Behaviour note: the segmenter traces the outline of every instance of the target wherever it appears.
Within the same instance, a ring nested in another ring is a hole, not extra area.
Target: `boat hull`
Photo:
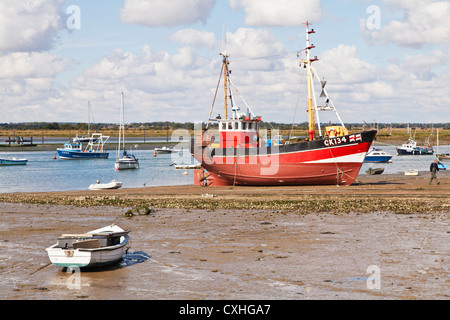
[[[135,169],[139,168],[139,161],[133,156],[124,156],[124,157],[117,159],[115,163],[115,169],[118,170]]]
[[[78,151],[73,151],[62,149],[57,149],[57,152],[61,160],[62,159],[70,160],[73,159],[106,159],[109,157],[109,153],[105,152],[87,152],[76,150]]]
[[[92,184],[89,187],[90,190],[98,190],[113,189],[117,189],[121,187],[122,185],[122,183],[118,181],[113,181],[115,180],[111,181],[112,182],[101,184],[102,183]]]
[[[171,148],[161,147],[163,148],[156,148],[154,149],[155,153],[161,154],[165,154],[178,153],[180,150],[175,149]]]
[[[137,162],[118,161],[117,161],[115,164],[115,169],[118,170],[136,169],[139,168],[139,163]]]
[[[53,264],[59,267],[90,267],[106,265],[115,263],[121,260],[126,250],[126,245],[130,237],[127,235],[120,245],[109,247],[94,249],[74,249],[74,250],[58,248],[56,244],[46,249],[50,260]]]
[[[120,261],[127,249],[127,245],[129,241],[129,237],[128,232],[113,224],[109,226],[94,230],[84,234],[70,234],[62,235],[62,238],[58,238],[58,242],[50,247],[46,248],[50,261],[55,265],[61,267],[91,267],[111,264]],[[90,245],[84,244],[80,245],[85,239],[90,239],[94,242],[98,241],[96,245]],[[100,238],[106,241],[104,246],[100,246]],[[109,240],[111,243],[107,244]]]
[[[390,162],[392,158],[392,156],[390,155],[378,155],[376,156],[366,156],[364,162]]]
[[[28,161],[27,159],[0,159],[0,165],[2,166],[19,165],[26,165]]]
[[[433,150],[425,149],[418,149],[420,148],[414,149],[409,149],[397,148],[397,155],[432,155],[434,151]]]
[[[440,154],[438,155],[437,156],[439,161],[450,161],[450,154]]]
[[[366,174],[373,175],[378,175],[383,173],[384,172],[384,168],[368,168],[370,169],[366,170]]]
[[[203,148],[201,152],[194,152],[194,156],[211,175],[213,179],[223,185],[283,186],[288,185],[350,185],[356,179],[365,157],[376,135],[376,130],[327,139],[322,139],[297,143],[264,148],[239,148],[215,149]]]
[[[407,176],[417,176],[419,174],[418,171],[419,170],[412,169],[410,170],[408,170],[403,173]]]

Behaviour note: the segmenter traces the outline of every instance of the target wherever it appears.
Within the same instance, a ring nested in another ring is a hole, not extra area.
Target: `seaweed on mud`
[[[298,214],[319,213],[341,214],[348,213],[389,212],[401,214],[439,212],[448,212],[449,208],[445,200],[405,197],[369,197],[365,198],[356,196],[319,196],[303,195],[282,199],[269,198],[265,199],[258,196],[232,197],[221,197],[205,198],[198,195],[164,196],[157,197],[147,196],[134,197],[130,196],[62,196],[57,195],[50,197],[43,195],[34,194],[30,195],[12,196],[4,195],[0,196],[0,202],[16,202],[55,205],[96,206],[109,206],[134,208],[129,216],[135,215],[150,215],[155,208],[160,208],[194,210],[275,210],[280,213],[294,212]]]

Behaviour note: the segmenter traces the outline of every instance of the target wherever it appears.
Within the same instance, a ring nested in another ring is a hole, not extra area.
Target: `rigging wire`
[[[295,120],[296,115],[300,100],[301,93],[301,89],[303,85],[303,77],[301,77],[299,87],[297,98],[296,106],[295,108],[292,122],[291,133],[293,136]]]
[[[246,106],[254,117],[255,117],[255,115],[251,108],[250,107],[246,102],[245,100],[237,89],[233,82],[232,82],[230,77],[228,77],[230,83],[236,91],[243,101]],[[231,91],[231,86],[230,89]]]
[[[257,60],[261,60],[273,58],[282,57],[290,55],[293,53],[297,53],[300,51],[292,51],[290,52],[289,52],[281,54],[264,56],[261,57],[247,58],[239,60],[233,60],[233,63],[237,63],[250,61]]]
[[[298,57],[300,53],[307,49],[301,49],[303,50],[292,51],[281,54],[250,58],[238,60],[234,60],[233,63],[237,63],[250,61],[267,59],[288,56],[295,52]],[[217,84],[213,102],[211,107],[210,114],[206,127],[208,129],[209,125],[213,109],[217,95],[219,84],[220,86],[221,77],[223,70],[224,65],[222,63],[222,67],[219,75],[219,79]],[[236,91],[243,101],[246,106],[255,117],[253,112],[246,102],[245,100],[237,89],[233,82],[231,80],[229,76],[228,78],[230,82]],[[297,110],[299,103],[302,83],[300,83],[299,89],[299,93],[297,98],[296,107],[293,120],[292,127],[293,131],[293,127]],[[267,122],[273,130],[275,129],[271,123]],[[231,86],[230,89],[231,92]]]
[[[219,75],[219,79],[217,84],[215,93],[211,108],[210,113],[207,124],[206,125],[206,129],[208,129],[211,116],[215,102],[218,90],[219,84],[220,86],[221,77],[223,70],[224,64],[222,64],[222,67]]]

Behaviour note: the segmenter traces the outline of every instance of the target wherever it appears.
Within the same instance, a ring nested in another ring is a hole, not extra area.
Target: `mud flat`
[[[450,234],[450,174],[442,171],[439,176],[441,184],[429,186],[427,172],[413,178],[400,175],[361,176],[353,186],[289,187],[276,188],[232,187],[203,188],[195,186],[161,187],[94,192],[88,191],[0,195],[0,299],[32,300],[51,299],[131,299],[174,300],[185,299],[216,300],[239,299],[318,299],[419,299],[446,300],[450,298],[449,242]],[[62,233],[82,233],[114,222],[131,233],[131,248],[123,263],[106,268],[81,272],[79,286],[73,286],[73,274],[50,264],[45,249]]]

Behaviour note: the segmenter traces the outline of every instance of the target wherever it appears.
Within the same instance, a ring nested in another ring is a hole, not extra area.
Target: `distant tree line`
[[[47,122],[25,122],[23,123],[0,123],[0,130],[63,130],[88,131],[88,123]],[[355,123],[345,124],[350,129],[353,127],[364,127],[369,128],[375,125],[378,129],[395,128],[413,128],[426,129],[437,128],[450,129],[450,123],[433,123],[435,124],[426,123]],[[183,123],[166,121],[158,121],[156,122],[132,123],[127,125],[128,128],[152,130],[172,130],[181,129],[194,130],[194,123],[190,122]],[[281,130],[289,130],[293,129],[298,130],[307,130],[308,126],[307,122],[293,124],[273,122],[262,122],[260,128],[265,129],[270,129],[275,128]],[[118,124],[102,123],[97,124],[91,124],[90,127],[91,131],[106,129],[118,129]],[[331,123],[331,125],[339,125],[336,123]],[[203,127],[206,125],[203,122]]]
[[[88,131],[88,123],[77,123],[55,122],[24,122],[22,123],[0,123],[0,130],[81,130]],[[183,129],[194,130],[194,123],[181,123],[165,121],[166,122],[155,122],[137,123],[133,123],[126,125],[129,128],[141,129],[158,130]],[[118,129],[119,124],[103,123],[91,124],[90,127],[92,131],[104,129]]]
[[[85,123],[69,123],[47,122],[28,122],[24,123],[0,123],[0,129],[5,130],[62,130],[87,130],[89,124]]]

